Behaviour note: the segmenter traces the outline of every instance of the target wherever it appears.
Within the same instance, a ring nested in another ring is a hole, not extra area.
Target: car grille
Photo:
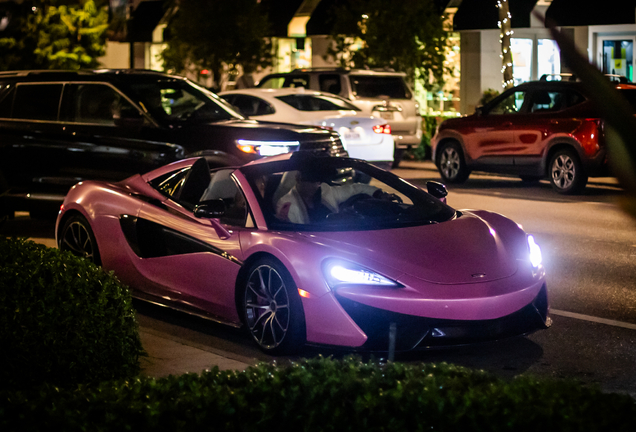
[[[347,157],[349,156],[343,145],[343,144],[340,138],[336,136],[334,136],[327,138],[318,140],[310,141],[302,141],[299,150],[313,151],[318,152],[325,152],[332,156],[343,157]]]

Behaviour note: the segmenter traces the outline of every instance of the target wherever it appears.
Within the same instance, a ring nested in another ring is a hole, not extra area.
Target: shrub
[[[406,160],[412,160],[419,161],[431,159],[431,145],[430,143],[432,138],[435,134],[437,126],[446,119],[450,118],[454,118],[457,116],[436,116],[426,115],[422,117],[422,127],[423,131],[422,135],[422,139],[418,147],[406,151],[404,158]]]
[[[280,367],[274,364],[261,364],[241,372],[213,370],[200,375],[190,374],[159,379],[141,378],[126,381],[104,382],[96,387],[84,386],[75,391],[58,389],[49,385],[36,392],[0,393],[0,430],[18,430],[165,431],[198,430],[233,431],[264,430],[322,431],[512,431],[516,432],[533,431],[633,431],[636,415],[634,401],[627,395],[608,394],[570,382],[538,380],[528,377],[505,381],[483,372],[445,364],[406,365],[399,363],[362,362],[353,356],[342,360],[318,358]]]
[[[89,262],[64,252],[25,240],[0,238],[0,353],[0,387],[19,388],[49,382],[58,385],[71,385],[132,376],[139,371],[139,356],[143,353],[140,341],[130,293],[115,277]]]

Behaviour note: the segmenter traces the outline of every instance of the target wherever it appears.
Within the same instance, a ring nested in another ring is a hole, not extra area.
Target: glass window
[[[534,92],[533,91],[530,108],[530,112],[552,112],[564,109],[567,105],[567,98],[563,92],[552,92],[539,90]]]
[[[549,39],[539,39],[538,42],[537,52],[538,56],[538,76],[540,77],[544,75],[555,75],[560,74],[561,70],[560,56],[560,52],[556,41]]]
[[[631,81],[633,81],[633,40],[605,40],[603,43],[603,72],[606,74],[618,75],[626,77]]]
[[[259,83],[258,87],[261,88],[265,88],[278,89],[282,88],[285,81],[285,77],[279,76],[275,76],[277,77],[271,77],[260,83]]]
[[[224,169],[212,173],[212,178],[209,185],[203,194],[200,201],[216,200],[220,199],[224,201],[226,209],[224,215],[220,218],[220,222],[230,225],[244,226],[247,214],[247,204],[243,194],[238,187],[232,177],[233,169]]]
[[[309,75],[290,75],[285,77],[285,81],[284,82],[283,87],[290,87],[294,88],[298,87],[309,88],[310,84],[310,79]]]
[[[513,74],[514,84],[516,85],[532,80],[533,39],[511,38],[511,49],[513,61]]]
[[[12,109],[14,90],[15,86],[0,85],[0,118],[11,118],[11,109]]]
[[[260,98],[252,96],[239,94],[233,94],[231,95],[221,96],[226,100],[236,107],[244,116],[257,116],[273,114],[275,113],[275,109],[267,102]]]
[[[506,95],[501,99],[494,103],[494,105],[488,110],[488,114],[498,115],[505,114],[512,114],[520,112],[523,106],[526,96],[526,92],[522,91],[516,91],[510,93]]]
[[[17,91],[13,109],[13,118],[33,120],[54,121],[58,120],[58,109],[63,86],[62,84],[18,84]]]
[[[301,154],[288,160],[241,167],[258,200],[269,228],[284,230],[345,231],[356,230],[374,230],[439,223],[449,220],[456,215],[453,209],[422,190],[407,183],[390,173],[363,162],[341,158],[324,158],[317,161],[315,156]]]
[[[82,123],[98,124],[105,125],[114,126],[114,122],[113,115],[123,109],[136,109],[123,96],[110,86],[102,84],[72,84],[66,86],[65,93],[70,95],[72,103],[67,113],[68,121]]]
[[[276,97],[276,98],[301,111],[329,111],[348,110],[361,111],[345,99],[333,96],[321,95],[288,95]]]
[[[402,77],[380,76],[370,76],[350,75],[350,79],[354,96],[366,98],[377,98],[381,96],[385,96],[394,99],[411,99],[411,94]]]
[[[190,170],[190,167],[169,173],[155,179],[151,182],[152,186],[163,194],[168,197],[178,197],[181,189]]]
[[[336,74],[321,74],[319,77],[319,84],[320,90],[326,92],[334,94],[339,94],[341,91],[341,84],[340,75]]]

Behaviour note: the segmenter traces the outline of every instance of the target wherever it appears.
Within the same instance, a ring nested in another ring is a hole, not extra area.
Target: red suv
[[[525,83],[508,90],[469,116],[443,121],[432,141],[433,158],[444,181],[450,183],[460,183],[465,181],[473,170],[519,175],[523,181],[536,181],[547,176],[555,190],[564,194],[579,193],[585,186],[589,176],[609,176],[607,154],[604,138],[604,122],[580,82],[562,81],[537,81]],[[631,101],[636,100],[636,85],[620,84],[616,87]]]

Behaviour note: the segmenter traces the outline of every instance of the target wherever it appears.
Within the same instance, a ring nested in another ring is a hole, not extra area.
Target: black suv
[[[142,173],[172,161],[191,156],[204,156],[212,167],[241,164],[263,156],[298,150],[326,151],[333,155],[347,155],[336,132],[319,128],[248,120],[215,94],[184,78],[151,71],[129,70],[96,70],[92,71],[21,71],[0,73],[0,213],[7,214],[20,210],[49,214],[57,209],[71,186],[84,179],[121,180],[136,173]]]

